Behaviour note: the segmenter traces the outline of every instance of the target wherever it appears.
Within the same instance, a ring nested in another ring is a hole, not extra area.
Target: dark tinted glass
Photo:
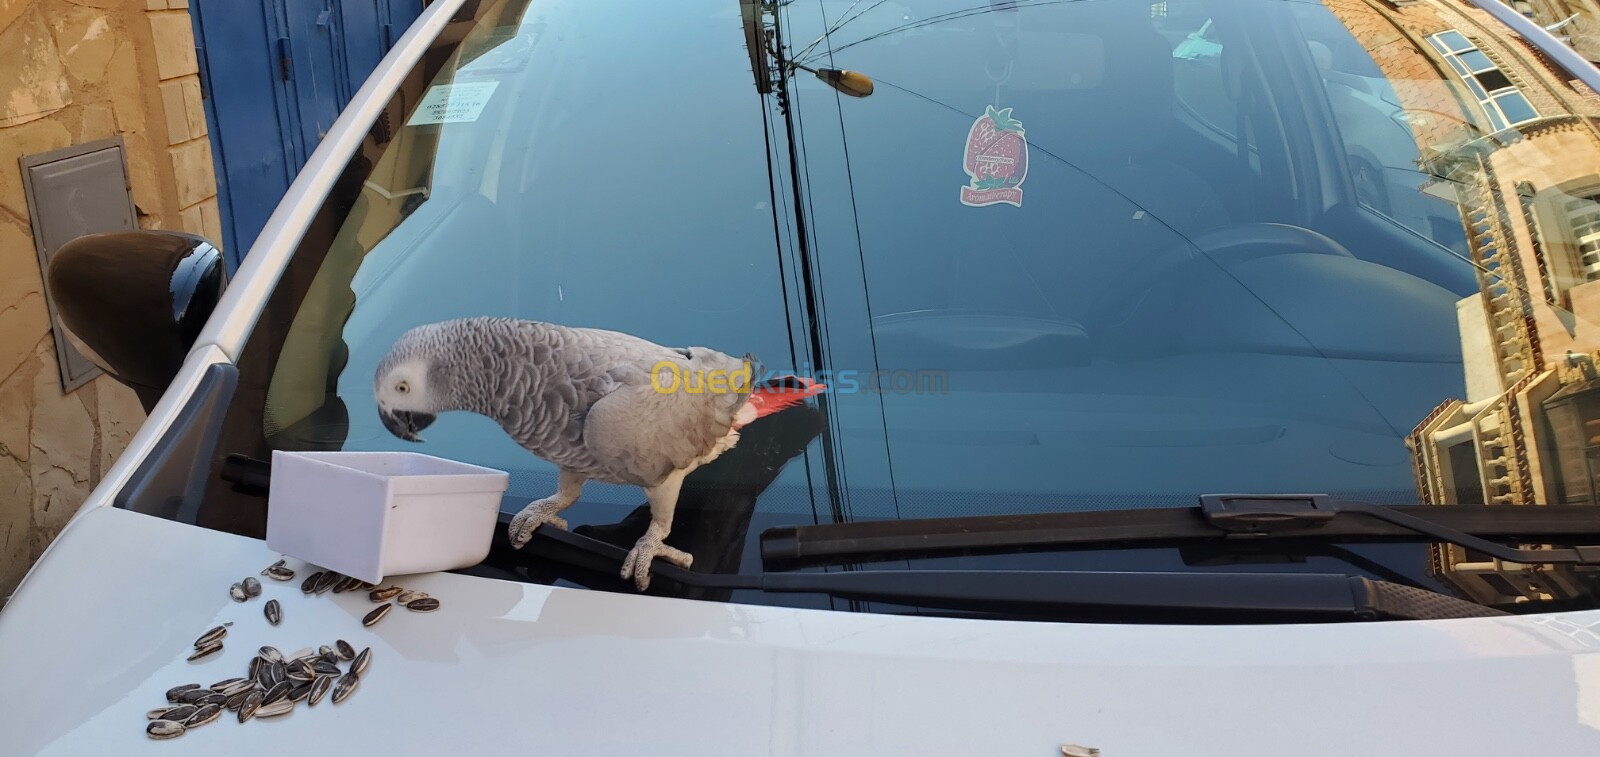
[[[847,98],[796,66],[781,97],[757,93],[737,4],[504,0],[472,5],[408,81],[325,206],[246,350],[243,398],[222,451],[324,448],[417,450],[512,471],[509,511],[553,491],[554,467],[525,453],[482,416],[446,415],[417,448],[388,435],[373,412],[372,368],[398,334],[414,325],[462,315],[505,315],[622,330],[669,345],[703,345],[819,376],[834,388],[822,403],[691,479],[691,545],[711,568],[737,568],[763,524],[1193,504],[1201,492],[1317,491],[1384,502],[1595,502],[1600,401],[1592,399],[1600,266],[1600,143],[1594,94],[1504,29],[1443,5],[1265,0],[791,2],[779,11],[782,54],[803,66],[853,69],[876,81],[871,97]],[[591,486],[569,516],[611,530],[643,501],[634,487]],[[459,93],[457,116],[421,116],[437,88]]]

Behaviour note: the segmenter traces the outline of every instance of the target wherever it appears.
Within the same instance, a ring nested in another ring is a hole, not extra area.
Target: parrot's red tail
[[[742,426],[756,419],[777,413],[792,406],[800,404],[807,398],[825,392],[828,386],[806,378],[794,376],[784,376],[767,381],[753,389],[747,402],[747,410],[740,415],[748,416],[748,420],[740,419],[745,422],[736,424]],[[748,415],[750,409],[754,411],[753,415]]]

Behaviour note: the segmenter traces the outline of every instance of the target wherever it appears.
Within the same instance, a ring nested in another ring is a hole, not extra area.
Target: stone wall
[[[132,392],[104,376],[68,394],[62,393],[18,157],[122,135],[135,204],[141,227],[181,229],[221,241],[215,184],[187,0],[0,0],[0,604],[125,447],[144,415]]]

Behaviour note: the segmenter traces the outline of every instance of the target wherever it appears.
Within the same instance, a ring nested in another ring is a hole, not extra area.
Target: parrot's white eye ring
[[[409,392],[409,384],[405,381],[401,381],[395,387],[396,391],[402,394],[405,394]]]

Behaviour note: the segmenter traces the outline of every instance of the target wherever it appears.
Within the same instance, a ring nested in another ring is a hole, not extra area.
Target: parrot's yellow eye
[[[405,394],[409,392],[409,386],[407,382],[401,381],[395,387],[396,391],[402,394]]]

